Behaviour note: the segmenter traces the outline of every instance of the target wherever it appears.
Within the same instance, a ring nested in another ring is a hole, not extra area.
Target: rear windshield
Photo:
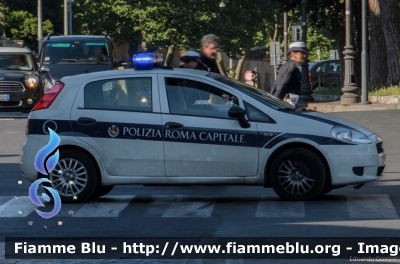
[[[11,70],[24,71],[28,71],[33,70],[33,65],[32,58],[29,54],[17,53],[0,53],[0,69],[3,70]]]
[[[276,110],[285,110],[294,111],[295,107],[290,104],[283,101],[260,89],[255,88],[251,86],[237,81],[231,78],[225,77],[218,74],[211,73],[207,75],[207,76],[212,78],[224,84],[234,88],[245,94],[266,105]]]
[[[48,42],[45,48],[43,62],[46,63],[73,62],[109,62],[109,53],[108,49],[107,42],[103,41],[62,41],[58,42],[52,41]]]

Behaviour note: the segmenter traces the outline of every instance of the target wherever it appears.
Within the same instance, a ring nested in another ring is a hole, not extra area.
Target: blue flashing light
[[[155,63],[159,63],[163,62],[163,56],[162,54],[154,53],[144,53],[135,55],[134,54],[133,61],[136,70],[145,70],[152,69],[152,68]]]

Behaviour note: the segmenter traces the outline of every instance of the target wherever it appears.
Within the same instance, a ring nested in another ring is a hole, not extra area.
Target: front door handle
[[[83,125],[88,125],[95,124],[97,121],[95,119],[84,117],[82,117],[78,119],[78,124]]]
[[[178,129],[183,127],[183,125],[179,123],[172,122],[168,122],[165,124],[165,128],[168,129]]]

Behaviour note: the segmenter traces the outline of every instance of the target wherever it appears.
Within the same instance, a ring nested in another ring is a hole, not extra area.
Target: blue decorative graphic
[[[60,142],[59,136],[50,128],[48,128],[50,135],[50,139],[48,144],[41,149],[40,149],[35,158],[34,164],[37,171],[44,175],[49,176],[50,172],[54,169],[58,161],[59,157],[59,153],[58,149],[56,149]],[[61,199],[57,191],[50,187],[44,187],[44,188],[50,192],[53,198],[54,202],[54,209],[50,212],[43,212],[37,209],[35,209],[38,214],[43,218],[47,219],[57,215],[61,208]],[[32,202],[36,205],[42,207],[46,206],[42,203],[37,195],[37,191],[40,184],[44,182],[52,183],[49,179],[45,178],[41,178],[32,183],[29,189],[29,196]],[[42,193],[42,197],[46,202],[50,202],[50,198],[46,193]],[[55,152],[52,156],[48,156],[54,152]]]
[[[60,143],[60,139],[58,135],[50,128],[48,128],[50,133],[50,139],[49,143],[38,152],[35,159],[34,164],[37,171],[45,175],[49,175],[49,173],[53,170],[57,163],[59,158],[59,151],[57,150],[55,154],[49,157],[46,164],[46,167],[44,167],[45,163],[46,157],[54,151],[59,144]]]
[[[50,187],[43,187],[46,189],[52,194],[54,202],[54,209],[50,212],[43,212],[37,209],[34,210],[43,218],[47,219],[57,215],[61,208],[61,200],[59,195],[57,191]],[[37,195],[37,190],[40,184],[44,182],[48,182],[51,183],[51,181],[50,180],[45,178],[41,178],[32,183],[32,184],[29,189],[29,196],[31,200],[34,204],[38,206],[44,207],[46,206],[42,203]],[[42,196],[45,201],[49,202],[50,198],[47,194],[43,193]]]

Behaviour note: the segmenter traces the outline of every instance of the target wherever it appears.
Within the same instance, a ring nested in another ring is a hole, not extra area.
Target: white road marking
[[[109,196],[105,196],[99,199],[94,200],[86,204],[77,211],[73,213],[72,217],[118,217],[122,211],[126,208],[136,195],[117,195]]]
[[[255,217],[264,218],[285,218],[283,217],[292,218],[305,218],[305,211],[304,202],[300,202],[278,201],[260,201],[258,205]]]
[[[150,202],[150,203],[144,212],[144,216],[147,217],[161,217],[172,202],[173,202],[177,199],[175,197],[168,195],[152,195],[151,197],[153,201],[154,202]]]
[[[389,195],[385,194],[369,194],[367,195],[362,195],[346,196],[347,200],[347,204],[350,218],[377,219],[395,219],[399,218],[399,217],[389,197]]]
[[[25,217],[32,213],[37,206],[33,204],[29,197],[30,196],[19,196],[17,200],[13,197],[0,197],[0,204],[1,202],[0,209],[0,218],[21,217]],[[19,214],[18,215],[18,211],[20,211],[23,213]],[[6,202],[4,201],[7,200]]]
[[[215,202],[205,201],[206,202],[200,201],[174,201],[168,208],[163,215],[163,217],[211,217],[211,215],[215,205]]]

